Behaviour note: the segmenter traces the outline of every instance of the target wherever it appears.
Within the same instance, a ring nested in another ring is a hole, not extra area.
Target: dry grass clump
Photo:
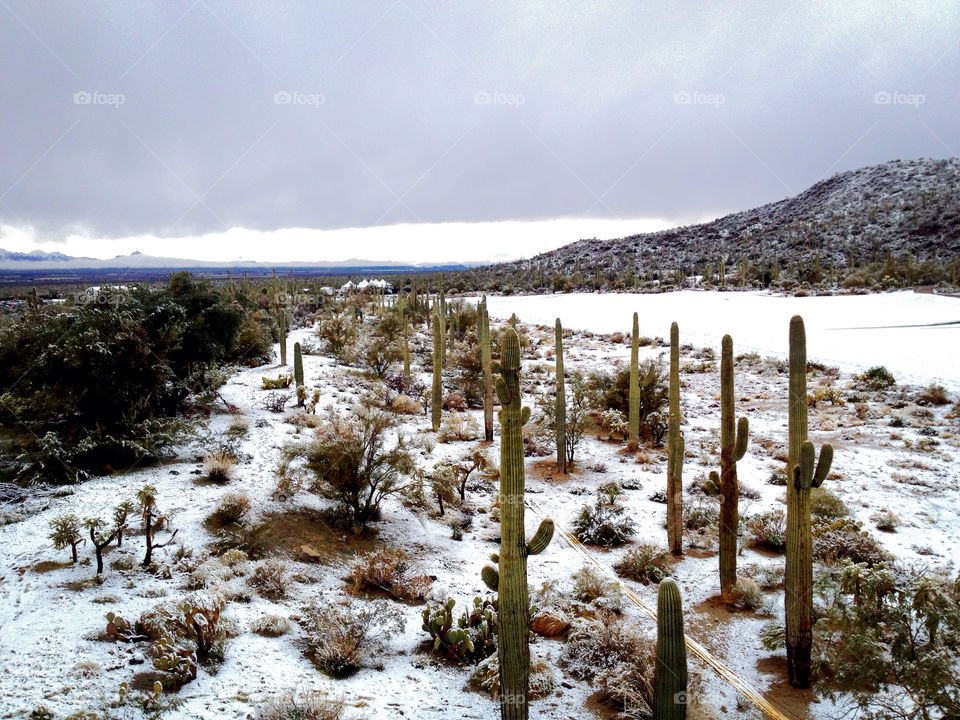
[[[614,565],[614,569],[617,574],[643,584],[657,583],[665,577],[670,575],[671,556],[668,552],[656,545],[648,543],[642,543],[630,549],[620,561]]]
[[[205,476],[208,481],[223,484],[232,480],[232,474],[233,470],[236,465],[236,460],[230,453],[222,452],[209,453],[205,458],[203,465]]]
[[[404,394],[400,394],[395,397],[391,404],[391,408],[394,413],[401,415],[418,415],[422,413],[423,409],[421,404],[414,399]]]
[[[357,592],[381,592],[402,600],[422,601],[428,593],[432,582],[430,577],[415,571],[407,553],[403,550],[391,548],[382,548],[366,554],[357,560],[347,578]]]
[[[286,564],[280,561],[271,559],[263,562],[258,565],[249,579],[249,583],[258,590],[261,595],[269,599],[279,599],[285,597],[289,588],[291,580]]]
[[[344,704],[342,700],[334,700],[318,692],[296,693],[292,691],[288,691],[270,699],[259,709],[256,720],[338,720],[342,715]]]
[[[332,605],[328,604],[314,605],[304,609],[301,624],[305,632],[305,653],[321,671],[333,677],[345,677],[359,669],[370,655],[383,650],[385,642],[404,629],[405,623],[402,613],[384,601],[376,601],[356,606],[344,604]]]
[[[287,618],[276,615],[268,614],[258,618],[251,622],[250,629],[252,633],[267,637],[279,637],[290,631],[290,624]]]
[[[251,502],[248,496],[244,493],[228,493],[221,499],[213,513],[211,514],[210,519],[219,524],[224,525],[234,523],[239,524],[246,518],[251,506]]]

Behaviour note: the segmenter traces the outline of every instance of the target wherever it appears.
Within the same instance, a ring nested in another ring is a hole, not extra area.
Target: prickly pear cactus
[[[529,599],[526,568],[527,555],[541,553],[550,542],[554,530],[553,521],[545,519],[528,545],[525,540],[524,513],[524,487],[525,483],[522,427],[530,417],[530,408],[521,408],[520,377],[520,343],[516,330],[508,329],[504,332],[501,350],[501,361],[494,370],[500,374],[495,387],[503,409],[499,413],[501,429],[500,507],[501,511],[501,549],[495,560],[499,566],[499,571],[491,566],[483,567],[482,577],[487,586],[498,592],[499,626],[498,656],[500,671],[501,716],[503,720],[525,720],[528,716],[529,663]]]
[[[789,683],[795,687],[807,689],[810,685],[810,670],[813,611],[812,541],[810,511],[810,490],[821,485],[828,475],[833,456],[833,447],[829,444],[824,444],[817,462],[815,448],[807,439],[806,346],[804,323],[800,316],[794,316],[790,321],[789,382],[789,433],[787,485],[787,516],[785,594],[785,624]]]

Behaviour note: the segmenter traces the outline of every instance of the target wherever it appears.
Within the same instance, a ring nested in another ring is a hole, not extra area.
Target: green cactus
[[[639,384],[638,357],[639,340],[638,315],[634,312],[631,340],[631,352],[629,378],[629,401],[628,424],[628,449],[633,452],[637,449],[639,442],[639,407],[640,403]]]
[[[790,322],[789,347],[789,433],[787,481],[787,517],[785,591],[785,624],[789,682],[794,687],[807,689],[810,685],[810,667],[812,636],[813,606],[812,541],[810,511],[810,490],[821,485],[829,472],[834,451],[830,444],[825,444],[815,465],[815,448],[807,439],[806,345],[804,324],[801,316],[794,316]]]
[[[501,362],[493,369],[499,373],[496,389],[502,408],[499,415],[501,426],[500,506],[501,512],[501,550],[494,560],[499,566],[499,572],[491,566],[485,566],[481,572],[485,585],[498,592],[499,624],[498,654],[500,674],[501,719],[506,720],[524,720],[528,717],[529,653],[529,601],[526,566],[528,555],[541,553],[551,541],[554,527],[549,518],[543,521],[529,544],[524,540],[524,461],[522,427],[529,419],[530,408],[521,408],[520,385],[520,344],[516,330],[504,331],[501,349]]]
[[[82,540],[80,528],[80,521],[74,514],[71,513],[58,516],[49,522],[51,530],[49,537],[53,542],[56,549],[63,549],[67,547],[71,547],[72,557],[72,562],[76,563],[78,559],[77,547]]]
[[[285,298],[281,290],[276,270],[274,270],[274,297],[278,319],[280,340],[280,364],[284,366],[287,364],[287,348],[286,325],[286,310],[284,306],[284,302]]]
[[[442,383],[443,352],[442,345],[443,332],[439,312],[435,306],[433,322],[433,381],[431,399],[432,427],[433,431],[438,431],[441,423]]]
[[[685,447],[684,438],[680,430],[679,387],[679,333],[678,326],[676,322],[671,324],[670,336],[669,407],[668,434],[668,448],[669,454],[667,488],[667,526],[669,551],[674,555],[682,555],[682,523],[683,507],[682,472]]]
[[[566,412],[564,370],[563,356],[562,329],[561,321],[557,317],[555,326],[556,358],[556,393],[555,422],[557,461],[558,472],[566,475],[567,469],[566,422]]]
[[[721,468],[719,479],[720,503],[719,554],[721,595],[725,602],[731,602],[733,590],[737,580],[736,564],[739,517],[738,512],[739,491],[736,464],[745,455],[748,439],[748,420],[744,416],[735,421],[734,394],[733,342],[730,335],[725,335],[722,340],[721,369]]]
[[[439,316],[440,338],[440,354],[445,360],[447,348],[447,308],[445,294],[442,284],[439,296]]]
[[[482,300],[478,319],[481,347],[481,356],[484,391],[483,399],[484,409],[484,436],[486,441],[491,442],[494,437],[493,416],[494,394],[494,386],[492,374],[491,342],[489,320],[486,296],[484,295]]]
[[[404,372],[404,376],[409,378],[410,374],[410,357],[408,333],[408,320],[405,310],[402,316],[403,330],[403,342],[402,353]]]
[[[661,581],[658,588],[657,603],[657,628],[656,657],[654,675],[654,719],[659,720],[682,720],[686,719],[687,697],[687,666],[681,595],[674,579],[668,577]]]
[[[302,349],[300,343],[297,341],[294,345],[294,378],[297,387],[302,387],[304,384],[304,376],[302,354]]]
[[[472,611],[463,613],[454,626],[453,611],[456,602],[452,597],[439,605],[428,604],[421,614],[423,620],[422,629],[434,639],[433,647],[434,651],[443,651],[448,658],[460,660],[486,657],[494,650],[496,642],[495,637],[497,633],[497,613],[493,602],[475,597]]]

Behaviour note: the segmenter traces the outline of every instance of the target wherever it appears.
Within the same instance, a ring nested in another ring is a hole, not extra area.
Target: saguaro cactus
[[[790,322],[789,347],[789,432],[787,486],[787,520],[785,590],[785,624],[789,682],[793,687],[806,688],[810,687],[810,667],[812,636],[812,542],[810,512],[810,488],[819,487],[829,472],[833,454],[832,445],[825,444],[815,465],[815,448],[807,439],[806,347],[804,323],[800,316],[794,316]]]
[[[285,302],[286,298],[285,293],[282,293],[276,270],[274,270],[274,297],[278,320],[280,340],[280,364],[284,366],[287,364],[287,348],[286,325],[286,313]]]
[[[639,405],[640,401],[639,394],[638,351],[639,346],[638,329],[638,315],[634,312],[631,342],[631,355],[629,377],[629,401],[628,424],[628,449],[633,452],[637,449],[639,442]]]
[[[435,308],[433,323],[433,381],[431,399],[432,427],[434,431],[439,430],[442,410],[441,406],[442,400],[442,370],[443,366],[442,343],[442,330],[441,323],[437,309]]]
[[[556,399],[555,418],[557,461],[558,471],[563,474],[567,472],[566,421],[565,387],[561,320],[557,317],[555,326],[556,340],[556,389],[557,395]]]
[[[524,462],[522,427],[530,417],[530,408],[521,408],[520,387],[520,347],[518,335],[513,329],[505,330],[501,348],[501,361],[495,369],[499,374],[496,389],[502,408],[499,414],[501,430],[500,504],[501,510],[501,550],[493,558],[500,570],[488,565],[484,567],[481,574],[484,581],[491,589],[498,592],[499,624],[498,638],[501,714],[502,720],[526,720],[528,714],[529,656],[529,601],[526,566],[528,555],[538,554],[546,548],[552,537],[554,525],[550,519],[544,519],[528,545],[525,541],[524,520]]]
[[[683,508],[682,471],[685,448],[684,438],[680,430],[679,387],[679,333],[678,326],[676,322],[671,324],[670,336],[669,406],[668,433],[668,449],[669,453],[667,487],[667,526],[669,551],[674,555],[682,555],[682,514]]]
[[[657,626],[656,659],[654,675],[654,716],[656,720],[682,720],[686,719],[687,697],[687,667],[681,596],[678,587],[672,578],[668,577],[661,581],[658,588],[657,607]]]
[[[478,325],[480,326],[481,356],[484,391],[483,399],[484,409],[484,434],[486,442],[492,441],[494,434],[493,421],[494,387],[492,373],[491,344],[489,319],[486,296],[484,295],[481,304],[478,320]]]
[[[304,385],[304,378],[302,354],[302,349],[300,343],[297,341],[294,345],[294,373],[295,383],[298,388]]]
[[[735,422],[734,399],[733,345],[731,335],[725,335],[722,340],[721,369],[721,472],[718,479],[715,472],[710,475],[720,490],[719,556],[721,595],[725,602],[731,601],[733,589],[736,583],[736,567],[738,524],[738,501],[739,491],[736,464],[745,454],[748,440],[748,420],[744,416]]]

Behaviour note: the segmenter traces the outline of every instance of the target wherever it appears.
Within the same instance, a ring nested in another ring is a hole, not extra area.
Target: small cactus
[[[59,516],[50,521],[49,525],[51,529],[49,536],[53,542],[56,549],[63,549],[67,547],[71,547],[72,557],[72,562],[76,563],[78,560],[77,546],[83,541],[81,536],[79,519],[73,513],[67,513]]]
[[[296,342],[294,345],[294,377],[295,383],[298,388],[304,386],[304,376],[302,354],[302,349],[300,343]]]
[[[682,720],[686,719],[687,697],[687,665],[685,639],[683,626],[682,603],[679,590],[674,580],[668,577],[661,581],[658,588],[657,605],[657,626],[656,659],[654,675],[654,719],[659,720]]]

